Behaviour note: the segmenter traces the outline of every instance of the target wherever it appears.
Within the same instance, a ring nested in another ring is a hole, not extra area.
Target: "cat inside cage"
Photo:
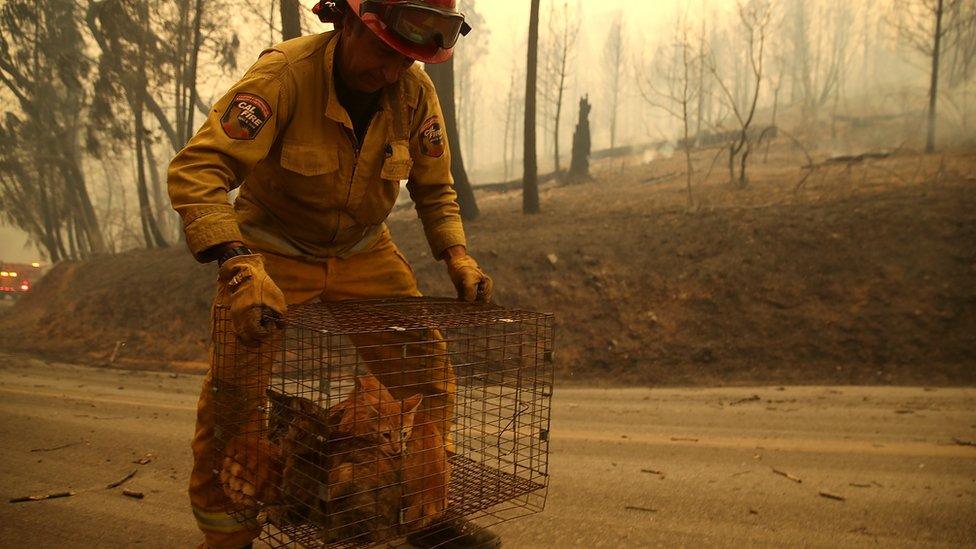
[[[530,512],[541,510],[547,484],[548,428],[551,391],[551,324],[546,316],[524,315],[535,322],[509,319],[513,312],[498,310],[473,315],[453,304],[439,320],[430,312],[443,304],[421,301],[426,317],[408,309],[417,302],[397,304],[399,316],[391,315],[390,304],[318,304],[314,311],[296,307],[285,329],[259,352],[224,345],[223,373],[214,374],[219,403],[223,401],[222,441],[216,466],[222,490],[236,507],[231,512],[263,532],[262,540],[273,546],[342,547],[381,544],[456,516],[494,522],[509,519],[496,510]],[[361,314],[368,308],[370,323],[356,332],[356,314]],[[387,330],[383,345],[366,343],[376,330]]]

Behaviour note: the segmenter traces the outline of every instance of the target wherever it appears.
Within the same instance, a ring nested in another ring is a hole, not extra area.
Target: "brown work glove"
[[[252,346],[269,336],[274,326],[281,327],[281,320],[287,308],[284,295],[265,271],[262,257],[258,254],[238,255],[229,259],[220,266],[218,280],[226,286],[231,318],[235,332],[243,344]],[[270,318],[272,322],[267,322],[265,318]]]
[[[235,436],[226,446],[219,476],[222,488],[232,503],[241,507],[254,507],[261,504],[273,503],[277,499],[281,476],[281,459],[279,447],[251,432],[250,434]]]
[[[458,293],[458,298],[469,302],[473,301],[490,302],[493,284],[491,278],[482,271],[474,259],[470,256],[465,254],[446,258],[446,262],[450,277]]]

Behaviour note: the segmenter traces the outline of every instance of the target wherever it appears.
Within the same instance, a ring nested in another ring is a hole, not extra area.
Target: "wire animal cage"
[[[243,347],[234,337],[227,308],[218,308],[215,315],[216,357],[214,370],[216,475],[231,502],[229,511],[238,519],[262,527],[261,539],[274,547],[350,547],[384,543],[444,519],[464,517],[483,527],[543,510],[548,486],[548,441],[553,380],[553,315],[433,298],[400,299],[308,304],[290,308],[283,328],[257,348]]]

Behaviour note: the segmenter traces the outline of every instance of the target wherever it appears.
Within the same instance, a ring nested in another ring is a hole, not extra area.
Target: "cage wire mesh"
[[[234,337],[228,309],[218,308],[215,315],[215,471],[237,520],[262,529],[261,539],[274,547],[349,547],[384,543],[444,519],[464,517],[483,527],[543,510],[548,487],[548,439],[553,378],[553,315],[433,298],[399,299],[309,304],[290,308],[283,327],[258,347],[242,347]]]

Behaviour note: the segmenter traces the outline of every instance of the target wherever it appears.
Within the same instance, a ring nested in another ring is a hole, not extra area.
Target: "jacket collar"
[[[330,38],[326,45],[324,55],[323,68],[325,79],[327,83],[326,96],[326,108],[325,115],[329,118],[344,125],[351,130],[353,129],[352,121],[344,108],[339,101],[336,89],[333,75],[336,51],[339,41],[340,32],[335,32]]]
[[[326,109],[325,115],[334,121],[344,125],[349,129],[353,131],[353,125],[351,119],[339,100],[335,85],[334,72],[335,59],[340,37],[340,32],[334,32],[327,43],[324,53],[323,68],[327,85]],[[403,84],[404,75],[395,83],[383,88],[382,98],[377,108],[381,111],[393,107],[399,103],[399,95]]]

